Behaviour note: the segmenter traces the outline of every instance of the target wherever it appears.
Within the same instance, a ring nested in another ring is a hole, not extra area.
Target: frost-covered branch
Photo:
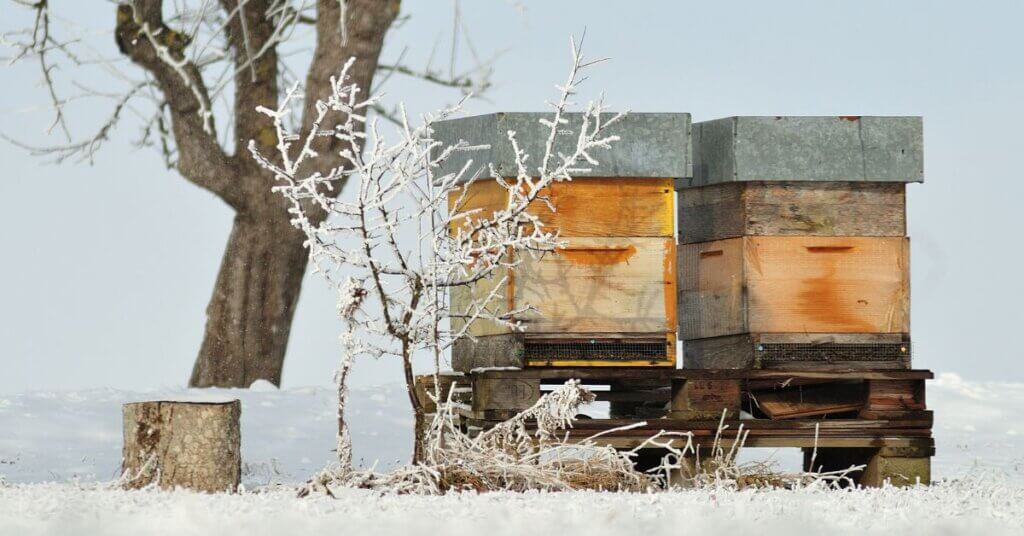
[[[567,180],[596,162],[595,153],[618,139],[604,130],[622,116],[604,117],[600,100],[586,105],[575,146],[557,155],[551,146],[538,167],[529,166],[530,156],[520,149],[515,132],[507,133],[519,169],[514,177],[504,176],[491,167],[485,176],[470,162],[454,173],[438,174],[442,164],[455,153],[482,149],[467,139],[448,146],[433,138],[433,124],[458,112],[459,105],[426,116],[414,125],[399,104],[395,133],[386,135],[378,122],[367,120],[367,113],[382,102],[350,81],[357,62],[351,58],[330,81],[326,97],[314,103],[308,129],[298,133],[288,127],[298,89],[293,86],[277,109],[259,108],[275,129],[276,148],[267,152],[254,140],[248,146],[255,160],[276,177],[274,189],[288,201],[293,225],[304,233],[314,270],[324,275],[348,305],[353,287],[364,293],[357,308],[347,305],[338,309],[347,335],[360,344],[345,346],[342,369],[346,369],[354,357],[398,357],[402,363],[410,401],[419,420],[424,416],[414,394],[413,357],[420,353],[439,357],[476,322],[485,321],[520,330],[518,317],[530,307],[510,309],[495,291],[456,307],[449,298],[449,292],[487,280],[501,281],[525,258],[550,252],[559,245],[557,230],[545,227],[540,212],[554,210],[544,194],[553,183]],[[570,75],[552,109],[551,118],[543,121],[552,136],[567,123],[565,116],[587,65],[574,41]],[[489,213],[465,206],[468,187],[479,181],[492,181],[509,193],[504,207]],[[352,198],[337,197],[337,183],[356,180]],[[326,138],[334,152],[328,156],[320,150]]]

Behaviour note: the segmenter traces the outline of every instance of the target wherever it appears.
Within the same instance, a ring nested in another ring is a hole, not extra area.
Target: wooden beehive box
[[[526,255],[498,290],[499,279],[484,280],[474,286],[453,289],[450,298],[456,310],[470,302],[493,294],[506,311],[529,305],[537,309],[518,318],[526,329],[518,332],[480,319],[469,328],[473,338],[461,339],[453,347],[452,364],[456,370],[498,366],[674,366],[676,353],[677,310],[674,181],[690,175],[689,114],[631,114],[614,128],[622,140],[596,156],[601,164],[571,181],[554,183],[545,194],[556,208],[554,212],[540,202],[530,210],[552,229],[557,229],[565,247],[537,258]],[[546,134],[538,120],[550,114],[508,113],[458,119],[438,123],[435,136],[452,144],[461,139],[474,144],[491,144],[491,150],[483,155],[467,153],[482,165],[489,163],[513,176],[515,168],[505,132],[513,129],[526,153],[541,155]],[[480,208],[484,213],[505,208],[507,190],[495,180],[479,180],[466,186],[467,190],[450,196],[453,212]],[[575,140],[579,116],[571,116],[561,144]],[[442,171],[461,168],[465,161],[453,158]]]
[[[679,181],[679,266],[680,330],[684,345],[684,366],[695,368],[846,368],[850,367],[905,368],[910,366],[909,244],[906,235],[905,183],[922,181],[921,120],[913,117],[736,117],[694,124],[694,178]]]

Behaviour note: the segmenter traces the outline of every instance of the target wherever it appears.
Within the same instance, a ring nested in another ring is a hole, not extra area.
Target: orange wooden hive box
[[[536,309],[517,318],[523,328],[520,332],[482,319],[469,326],[470,337],[457,340],[452,350],[452,368],[463,371],[484,367],[633,366],[674,366],[676,359],[677,304],[676,233],[674,222],[674,181],[688,176],[690,168],[689,114],[630,114],[612,131],[623,139],[595,156],[601,163],[570,181],[554,183],[545,193],[556,211],[539,202],[529,209],[550,229],[557,230],[564,247],[536,258],[528,255],[505,278],[486,279],[473,286],[453,288],[450,297],[455,310],[489,295],[498,296],[505,310],[514,310],[528,305]],[[514,164],[505,132],[513,129],[522,148],[539,160],[546,135],[538,120],[551,114],[507,113],[444,121],[436,126],[435,138],[452,143],[461,140],[474,144],[491,144],[491,151],[467,157],[513,174]],[[451,194],[450,211],[481,209],[484,214],[506,208],[508,190],[494,179],[472,181],[464,191]],[[573,143],[576,137],[574,128],[566,128],[560,143]],[[466,161],[455,159],[444,164],[447,169],[459,169]],[[579,116],[572,115],[569,126],[578,126]]]
[[[684,182],[679,192],[680,326],[686,368],[910,368],[910,301],[909,240],[906,236],[905,184],[923,181],[921,119],[914,117],[844,117],[736,117],[694,124],[694,177]]]

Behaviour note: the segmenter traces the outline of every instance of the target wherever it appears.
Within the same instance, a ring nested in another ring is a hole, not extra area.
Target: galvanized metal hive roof
[[[637,177],[684,178],[691,176],[692,162],[690,137],[691,119],[689,113],[630,113],[617,123],[608,128],[608,134],[620,136],[620,140],[612,143],[610,149],[594,150],[592,156],[600,163],[593,167],[582,161],[581,166],[593,168],[588,172],[574,174],[578,177],[610,177],[633,178]],[[438,174],[456,173],[471,159],[474,170],[481,167],[485,176],[487,164],[493,164],[502,176],[516,176],[514,155],[507,131],[515,131],[518,145],[530,156],[528,163],[531,168],[539,167],[549,130],[538,121],[543,118],[552,119],[553,113],[529,112],[503,112],[441,121],[434,125],[434,138],[450,146],[462,140],[473,145],[490,145],[490,149],[477,151],[454,153],[443,165]],[[574,149],[582,119],[582,113],[564,114],[569,123],[559,129],[555,144],[555,151],[567,152]]]
[[[923,153],[922,118],[916,117],[840,116],[796,117],[766,116],[737,116],[693,124],[694,173],[690,180],[679,181],[681,187],[694,187],[726,182],[751,181],[854,181],[877,182],[923,182]]]

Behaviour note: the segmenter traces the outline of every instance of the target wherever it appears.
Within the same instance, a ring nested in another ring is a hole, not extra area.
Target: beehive
[[[694,177],[679,182],[680,331],[684,344],[684,367],[698,368],[882,367],[905,368],[910,366],[909,244],[906,235],[905,184],[923,181],[921,119],[912,117],[735,117],[694,124]]]
[[[593,154],[601,162],[586,173],[577,173],[572,181],[555,183],[544,193],[554,205],[554,212],[539,202],[529,209],[550,229],[558,231],[565,246],[538,258],[524,256],[495,294],[509,311],[529,304],[537,310],[518,317],[525,329],[518,332],[481,319],[470,327],[471,338],[459,339],[452,351],[453,368],[464,371],[491,366],[673,366],[675,362],[677,320],[676,259],[673,184],[690,176],[690,120],[688,114],[630,114],[609,132],[622,138],[610,148]],[[489,151],[464,153],[445,162],[442,172],[456,171],[471,157],[475,166],[490,164],[501,173],[514,176],[516,170],[507,131],[515,131],[522,149],[539,161],[548,133],[538,120],[551,114],[503,113],[445,121],[435,125],[435,138],[451,144],[460,140],[492,146]],[[462,198],[462,206],[450,206],[450,210],[482,209],[485,214],[505,207],[508,191],[494,180],[480,180],[451,195],[450,205]],[[502,279],[493,278],[469,287],[453,288],[450,298],[456,310],[487,296]],[[568,125],[560,129],[555,148],[567,151],[577,138],[581,116],[572,114]]]

